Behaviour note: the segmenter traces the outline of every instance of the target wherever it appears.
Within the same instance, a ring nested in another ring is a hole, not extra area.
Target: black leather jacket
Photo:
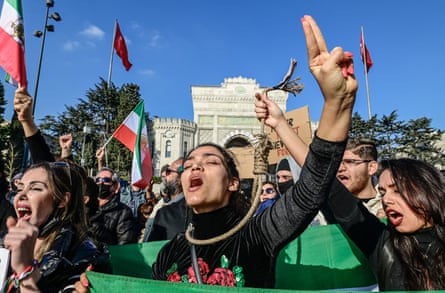
[[[90,231],[95,235],[98,240],[109,245],[116,245],[132,243],[136,243],[139,231],[138,230],[138,226],[130,208],[124,204],[120,202],[118,196],[114,196],[109,202],[99,207],[96,213],[89,219],[91,226]]]
[[[346,233],[355,243],[369,260],[372,269],[377,277],[380,291],[403,291],[407,290],[404,277],[402,264],[392,244],[389,240],[390,235],[389,231],[390,227],[381,222],[376,216],[369,212],[362,202],[348,191],[339,181],[335,180],[332,187],[328,202],[330,208],[338,222]],[[435,257],[435,253],[439,246],[439,240],[434,234],[430,228],[425,228],[410,235],[418,240],[420,251],[425,252],[431,260]]]
[[[176,202],[170,205],[168,205],[158,210],[153,222],[153,226],[147,241],[153,241],[170,240],[174,238],[178,233],[185,232],[188,225],[191,219],[191,210],[188,208],[184,197]]]
[[[38,265],[42,275],[38,283],[38,286],[41,292],[72,292],[74,283],[79,280],[80,274],[84,272],[89,265],[92,265],[94,270],[105,273],[110,273],[111,271],[109,250],[104,246],[96,246],[91,239],[87,238],[80,243],[71,226],[64,226],[54,241],[49,251],[44,254],[42,259]],[[19,288],[14,292],[20,292]]]

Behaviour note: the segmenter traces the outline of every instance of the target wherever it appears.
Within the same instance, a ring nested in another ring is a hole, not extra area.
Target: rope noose
[[[256,134],[253,143],[255,151],[254,152],[254,181],[252,186],[251,201],[251,205],[247,213],[239,223],[223,234],[207,239],[197,239],[193,238],[192,233],[194,228],[191,224],[184,233],[186,238],[192,245],[209,245],[226,239],[238,232],[248,221],[253,215],[257,209],[260,200],[261,190],[263,183],[264,176],[268,170],[268,159],[269,153],[272,148],[272,143],[265,132],[264,120],[261,120],[261,125],[260,132]],[[298,83],[299,77],[291,81],[290,80],[297,64],[296,59],[291,59],[291,63],[288,71],[283,80],[276,86],[264,90],[264,93],[275,90],[282,90],[296,95],[302,91],[303,85]]]

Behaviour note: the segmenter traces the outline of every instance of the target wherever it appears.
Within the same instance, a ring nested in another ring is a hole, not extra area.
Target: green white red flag
[[[143,189],[147,187],[150,182],[153,173],[152,168],[151,153],[150,153],[144,109],[144,101],[141,100],[112,135],[128,148],[133,154],[131,177],[131,184],[139,187]]]
[[[14,81],[9,80],[7,81],[13,84],[18,83],[19,87],[27,88],[27,82],[25,60],[25,41],[22,6],[21,0],[4,0],[0,20],[0,65],[13,80]]]

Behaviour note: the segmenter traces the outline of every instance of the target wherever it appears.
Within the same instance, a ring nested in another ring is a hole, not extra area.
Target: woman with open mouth
[[[422,290],[445,290],[445,191],[442,174],[433,166],[422,161],[408,158],[382,160],[379,178],[379,191],[383,197],[383,207],[388,219],[387,225],[372,214],[339,182],[333,184],[333,189],[330,196],[329,205],[336,218],[351,239],[355,242],[368,258],[378,280],[380,291]]]
[[[248,218],[247,222],[233,234],[229,233],[242,222],[246,213],[246,207],[242,203],[243,195],[239,193],[240,180],[236,164],[228,151],[222,147],[211,143],[204,143],[194,148],[186,155],[181,180],[187,204],[193,212],[189,231],[179,234],[162,248],[153,267],[153,278],[166,281],[199,283],[225,286],[273,288],[275,283],[275,262],[281,248],[301,234],[310,223],[327,197],[331,184],[334,180],[346,143],[357,87],[357,83],[353,74],[343,74],[345,67],[349,73],[353,72],[352,56],[348,54],[338,47],[329,52],[318,26],[311,16],[303,16],[302,23],[306,38],[310,68],[322,91],[325,102],[319,126],[302,170],[300,179],[270,207],[257,216]],[[258,119],[263,119],[265,124],[273,128],[287,146],[295,143],[289,134],[288,123],[280,109],[268,99],[267,93],[257,93],[256,98],[255,111]]]
[[[14,200],[17,219],[8,218],[8,233],[5,238],[5,247],[10,250],[10,267],[12,271],[5,292],[72,292],[73,284],[79,279],[79,275],[91,266],[103,271],[108,271],[109,254],[99,247],[86,235],[88,231],[83,204],[83,196],[85,188],[85,175],[82,171],[81,167],[61,160],[60,162],[43,162],[30,166],[24,173],[18,186],[17,194]]]

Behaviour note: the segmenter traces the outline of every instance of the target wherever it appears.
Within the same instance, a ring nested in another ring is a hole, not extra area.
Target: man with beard
[[[174,161],[161,173],[162,179],[161,190],[161,194],[164,194],[164,199],[167,198],[167,202],[160,208],[156,211],[153,211],[151,216],[147,221],[143,242],[165,240],[172,239],[177,233],[185,231],[187,223],[187,209],[180,179],[180,175],[182,171],[183,158],[179,158]]]
[[[382,203],[382,197],[379,193],[374,183],[374,177],[378,169],[377,152],[375,142],[369,139],[361,138],[359,139],[349,139],[337,175],[337,179],[353,194],[362,201],[369,211],[379,218],[385,218],[386,216],[383,210]]]
[[[119,192],[120,188],[119,177],[111,168],[103,167],[98,172],[95,178],[95,181],[98,187],[98,200],[99,206],[97,212],[90,218],[91,230],[99,241],[103,242],[109,245],[118,245],[132,243],[136,243],[138,234],[136,221],[130,208],[126,205],[120,202],[119,197]]]

